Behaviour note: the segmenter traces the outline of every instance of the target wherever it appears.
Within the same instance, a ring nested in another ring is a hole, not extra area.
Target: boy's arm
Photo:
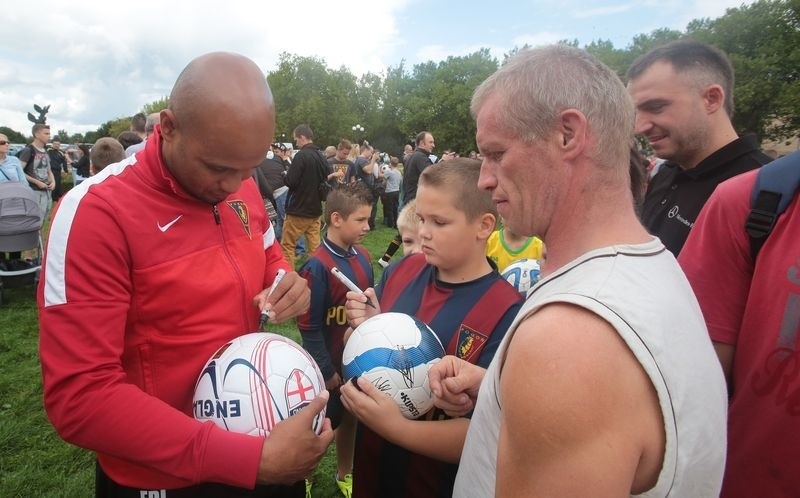
[[[326,389],[332,389],[338,386],[341,382],[335,382],[336,386],[329,386],[329,381],[333,381],[338,375],[334,368],[322,334],[322,329],[302,330],[301,328],[300,332],[302,340],[302,346],[312,357],[316,362],[319,367],[326,382]]]
[[[344,406],[363,423],[386,440],[413,452],[448,463],[459,463],[469,423],[465,417],[438,421],[412,420],[405,418],[394,401],[376,388],[369,380],[358,377],[358,388],[351,382],[344,383],[340,389]]]
[[[48,168],[48,182],[46,185],[48,190],[54,190],[55,188],[55,180],[54,175],[52,171],[52,168]]]

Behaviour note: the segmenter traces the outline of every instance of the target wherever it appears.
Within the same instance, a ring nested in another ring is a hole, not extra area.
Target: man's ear
[[[177,121],[172,110],[168,109],[165,109],[160,112],[160,120],[161,136],[167,141],[172,141],[177,133]]]
[[[556,131],[559,141],[558,145],[564,155],[565,159],[573,159],[577,157],[584,151],[587,146],[588,123],[584,114],[576,109],[567,109],[560,112],[557,118],[557,124]]]
[[[705,88],[702,95],[707,114],[712,114],[724,107],[725,93],[722,87],[716,83]]]

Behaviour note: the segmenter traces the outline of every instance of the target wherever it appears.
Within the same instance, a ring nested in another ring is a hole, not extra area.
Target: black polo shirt
[[[642,210],[641,221],[651,234],[658,236],[666,247],[677,257],[702,208],[719,183],[747,171],[756,169],[772,160],[760,151],[755,135],[750,134],[739,138],[721,148],[700,162],[695,168],[684,170],[676,163],[670,161],[664,164],[656,175],[649,183]]]

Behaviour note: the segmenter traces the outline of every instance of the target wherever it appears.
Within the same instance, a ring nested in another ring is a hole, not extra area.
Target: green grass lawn
[[[0,497],[88,497],[94,494],[94,457],[92,453],[66,443],[59,438],[47,419],[42,406],[42,388],[38,349],[38,320],[33,288],[5,289],[3,303],[0,307],[0,363],[3,374],[0,378]],[[335,497],[340,495],[334,482],[335,468],[335,449],[332,445],[314,475],[313,497]],[[372,257],[377,282],[383,269],[375,263],[395,235],[395,230],[387,228],[382,224],[382,213],[379,207],[375,230],[369,233],[363,243]],[[269,326],[271,331],[278,332],[299,342],[300,338],[294,321]]]

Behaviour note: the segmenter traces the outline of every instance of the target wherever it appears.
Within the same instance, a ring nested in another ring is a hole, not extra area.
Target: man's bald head
[[[263,117],[262,113],[269,114],[274,128],[274,106],[272,94],[261,70],[253,61],[239,54],[216,52],[201,56],[191,61],[178,77],[170,96],[168,109],[172,110],[176,118],[191,129],[193,125],[221,119],[239,121],[243,127]],[[266,136],[272,136],[272,134],[265,130]]]
[[[161,151],[167,168],[175,177],[180,185],[192,195],[207,202],[216,203],[238,190],[243,180],[249,178],[253,170],[265,157],[274,134],[275,116],[273,98],[263,73],[253,61],[241,55],[228,53],[212,53],[195,58],[180,74],[173,88],[168,108],[161,112]]]

